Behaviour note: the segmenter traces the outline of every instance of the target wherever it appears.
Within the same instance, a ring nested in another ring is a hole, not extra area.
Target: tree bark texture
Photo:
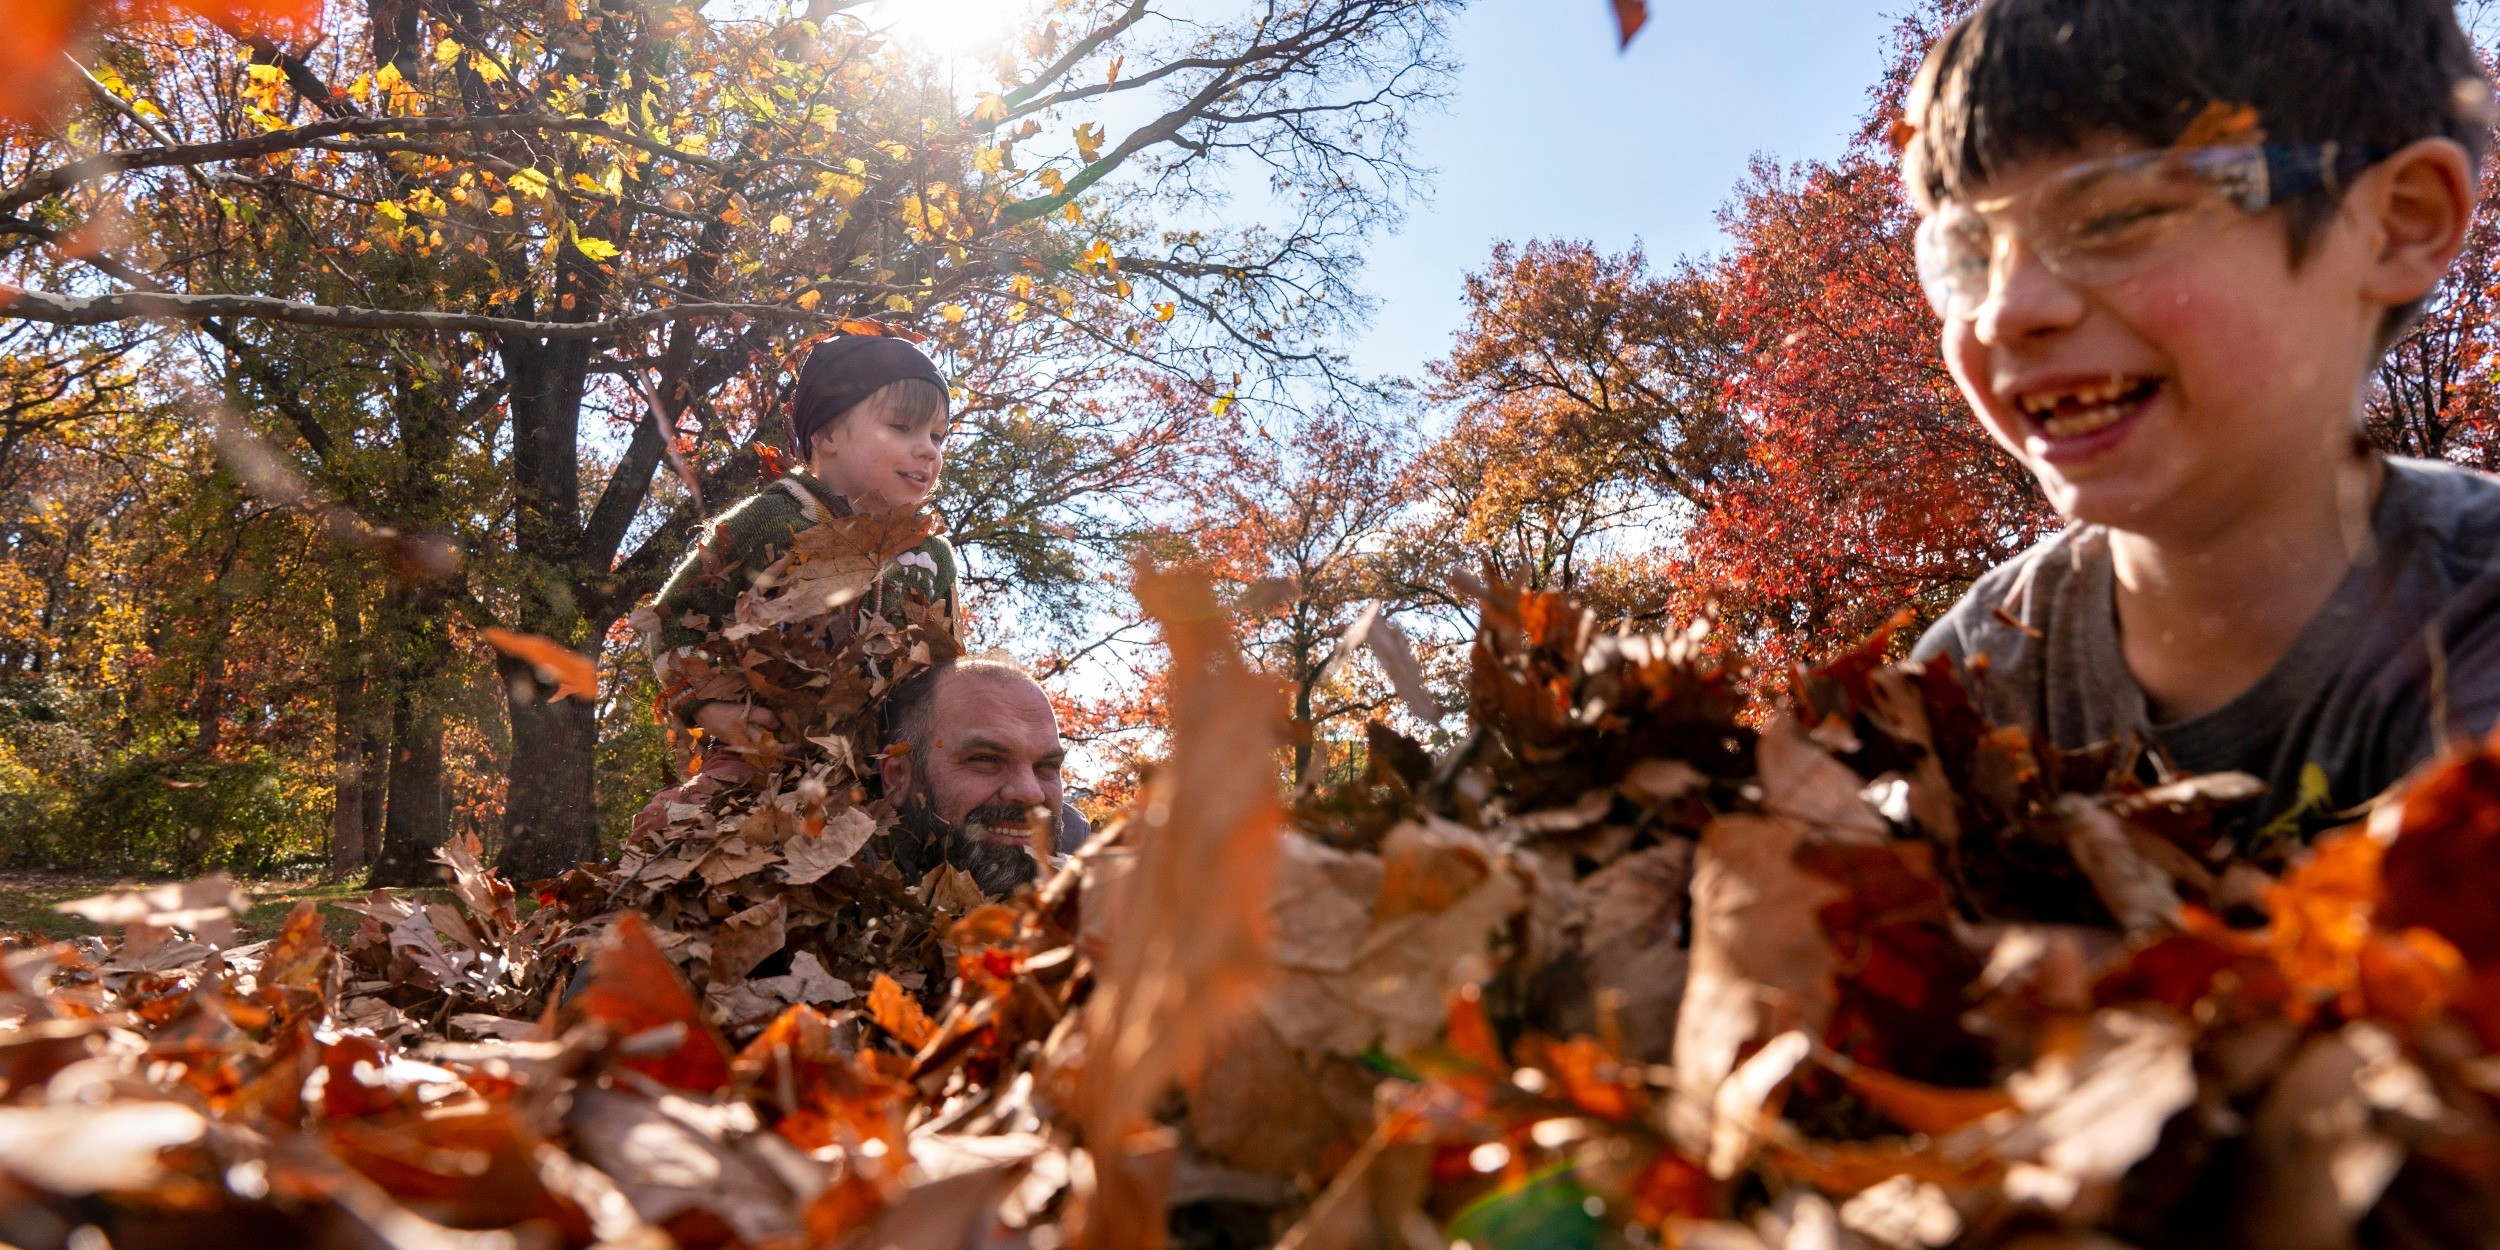
[[[513,755],[508,777],[503,847],[496,864],[509,880],[523,883],[553,877],[599,855],[593,785],[598,734],[597,706],[575,698],[551,702],[521,664],[506,662],[507,708],[513,731]]]

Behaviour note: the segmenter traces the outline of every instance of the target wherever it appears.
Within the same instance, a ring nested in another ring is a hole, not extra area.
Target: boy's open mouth
[[[2084,436],[2114,426],[2135,413],[2160,390],[2160,378],[2114,375],[2102,381],[2021,395],[2017,400],[2018,407],[2052,440]]]

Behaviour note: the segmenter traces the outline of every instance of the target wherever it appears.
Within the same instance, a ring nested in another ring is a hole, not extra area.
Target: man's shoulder
[[[1984,652],[1999,662],[2049,631],[2055,601],[2094,560],[2107,558],[2103,532],[2096,527],[2074,526],[2044,538],[2022,553],[1982,574],[1950,609],[1923,634],[1912,654],[1920,662],[1945,654],[1959,663]]]
[[[2405,544],[2418,554],[2432,559],[2457,581],[2500,574],[2500,478],[2452,463],[2404,458],[2388,459],[2387,510],[2378,527],[2382,540]]]

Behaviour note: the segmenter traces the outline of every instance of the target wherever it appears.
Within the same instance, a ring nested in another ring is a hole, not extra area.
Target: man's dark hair
[[[936,693],[949,674],[968,671],[1013,674],[1032,681],[1030,673],[1013,660],[1002,655],[991,654],[960,657],[942,662],[907,679],[890,693],[883,712],[885,744],[909,743],[916,764],[926,760],[928,724]]]
[[[2481,66],[2449,0],[1987,0],[1938,41],[1910,97],[1905,170],[1912,189],[1926,204],[1967,197],[2024,161],[2069,154],[2106,135],[2157,148],[2171,146],[2210,106],[2254,107],[2268,143],[2392,150],[2434,136],[2457,140],[2479,164],[2487,147],[2491,95]],[[2335,194],[2301,195],[2287,206],[2296,261],[2335,206]]]

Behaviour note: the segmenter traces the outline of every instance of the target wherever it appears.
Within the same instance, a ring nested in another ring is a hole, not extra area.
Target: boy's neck
[[[2111,528],[2121,651],[2157,722],[2169,723],[2216,711],[2253,687],[2279,662],[2336,591],[2360,554],[2354,539],[2365,540],[2387,473],[2382,459],[2374,457],[2293,468],[2300,482],[2279,482],[2260,507],[2210,526],[2160,536]]]

